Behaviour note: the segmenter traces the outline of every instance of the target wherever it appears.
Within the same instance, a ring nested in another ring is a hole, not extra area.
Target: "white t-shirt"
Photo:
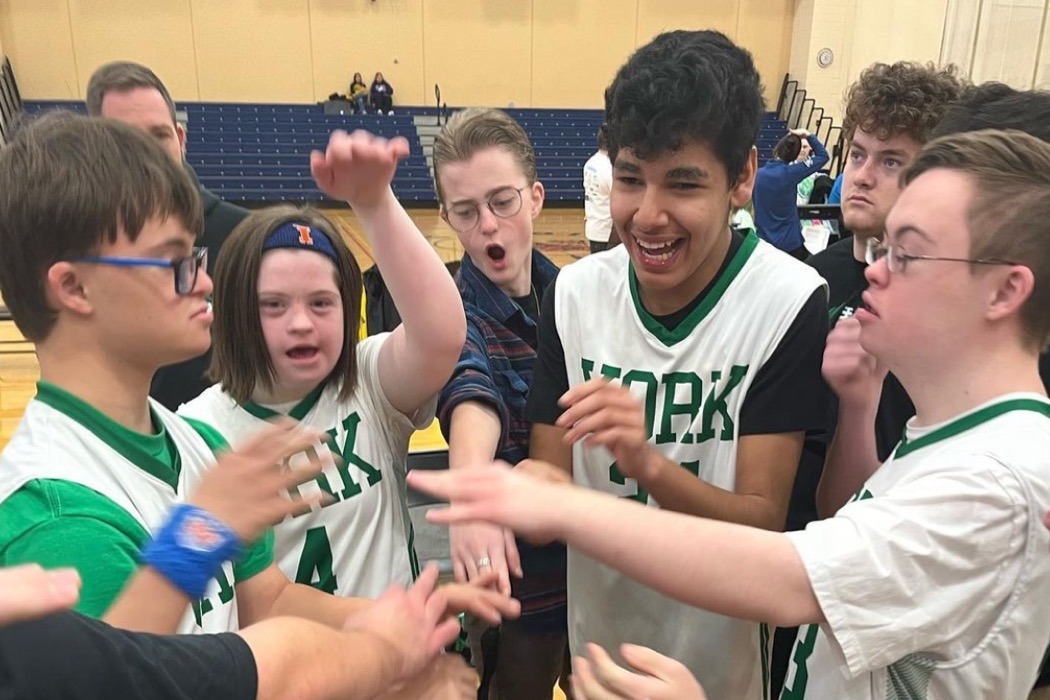
[[[661,453],[717,487],[734,490],[741,409],[757,373],[775,351],[806,302],[824,282],[815,271],[749,235],[703,301],[673,332],[661,326],[641,305],[626,249],[622,246],[580,260],[562,269],[555,290],[555,317],[570,387],[602,374],[621,383],[645,405],[651,439]],[[597,642],[614,653],[623,641],[649,646],[686,664],[714,699],[764,700],[763,658],[765,633],[759,624],[728,618],[677,602],[569,548],[568,559],[569,632],[573,653],[583,653],[585,642]],[[631,480],[620,475],[608,450],[576,444],[573,449],[573,473],[576,484],[660,507]],[[595,293],[603,298],[601,313],[594,313]]]
[[[584,167],[583,176],[585,200],[585,235],[588,240],[598,242],[608,242],[612,225],[610,209],[610,196],[612,185],[612,168],[610,160],[606,152],[598,151],[589,158]]]
[[[339,401],[339,387],[329,384],[307,396],[286,414],[313,428],[329,432],[332,440],[328,446],[319,444],[313,452],[325,462],[323,477],[298,487],[304,497],[324,490],[334,502],[303,515],[287,518],[275,528],[274,559],[288,578],[341,596],[378,597],[393,583],[409,584],[420,571],[413,546],[413,531],[408,512],[405,478],[408,443],[414,430],[428,426],[433,418],[437,397],[409,418],[393,407],[383,393],[378,376],[378,352],[390,334],[380,334],[362,340],[357,347],[358,385],[348,401]],[[212,426],[235,448],[257,432],[277,411],[252,403],[240,406],[216,384],[179,409],[179,413]],[[338,465],[331,457],[332,451],[342,458]]]
[[[799,553],[827,622],[800,628],[781,700],[882,700],[886,698],[934,698],[944,700],[1022,700],[1029,695],[1050,637],[1050,539],[1041,518],[1050,507],[1050,401],[1037,394],[1012,394],[998,398],[942,424],[921,429],[908,426],[904,440],[855,497],[832,518],[810,524],[805,531],[788,534]]]

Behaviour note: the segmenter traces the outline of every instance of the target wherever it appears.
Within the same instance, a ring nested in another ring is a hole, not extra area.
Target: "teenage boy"
[[[623,246],[569,265],[546,294],[540,318],[540,347],[526,415],[533,423],[530,456],[551,463],[582,486],[670,510],[781,531],[805,430],[819,426],[824,410],[819,370],[826,331],[825,289],[816,272],[754,237],[730,231],[730,213],[749,201],[756,173],[755,142],[763,108],[759,77],[749,54],[715,31],[678,31],[662,34],[634,54],[620,70],[606,94],[609,153],[613,163],[612,217]],[[625,640],[640,643],[683,661],[709,684],[715,697],[762,699],[767,633],[761,626],[687,607],[570,549],[568,571],[570,645],[579,654],[588,640],[614,647]],[[591,379],[617,379],[646,409],[637,427],[645,446],[586,437],[592,421],[606,414],[582,417],[604,394]],[[561,399],[573,387],[572,403]]]
[[[889,216],[884,240],[869,247],[868,288],[853,321],[861,327],[855,357],[868,371],[856,375],[854,390],[870,393],[882,384],[881,367],[897,374],[917,409],[894,452],[833,517],[812,524],[803,532],[779,534],[641,508],[625,502],[492,469],[460,475],[414,475],[410,482],[452,500],[453,508],[431,519],[444,522],[478,519],[509,526],[526,535],[556,538],[678,599],[740,618],[802,625],[781,699],[915,697],[1020,700],[1028,695],[1050,637],[1050,560],[1042,517],[1050,504],[1050,405],[1037,370],[1038,355],[1050,338],[1050,241],[1050,145],[1021,132],[982,131],[940,138],[928,144],[902,176],[905,188]],[[633,418],[567,411],[599,444],[620,434],[642,449]],[[575,407],[581,394],[597,392],[588,386],[574,389],[564,400]],[[603,392],[609,399],[627,393],[611,385]]]

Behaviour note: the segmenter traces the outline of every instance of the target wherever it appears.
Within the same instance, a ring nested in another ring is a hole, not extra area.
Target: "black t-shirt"
[[[117,630],[100,621],[70,612],[65,612],[0,628],[0,698],[61,698],[65,700],[110,700],[128,698],[148,698],[152,700],[250,700],[256,698],[258,680],[254,656],[245,641],[235,634],[163,636]]]
[[[738,425],[740,435],[771,434],[801,431],[821,425],[826,409],[826,388],[819,376],[827,327],[827,307],[823,290],[817,288],[805,303],[767,362],[760,368],[744,400]],[[564,351],[555,323],[555,282],[545,291],[539,329],[539,349],[525,414],[531,422],[553,425],[563,410],[556,401],[569,389]],[[722,274],[743,240],[739,234],[733,233],[733,240],[724,262],[711,284],[680,311],[656,319],[669,330],[676,326],[697,306]]]

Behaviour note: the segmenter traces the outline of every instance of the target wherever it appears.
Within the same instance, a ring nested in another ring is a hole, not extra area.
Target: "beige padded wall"
[[[177,100],[304,103],[322,100],[331,92],[344,92],[353,71],[360,71],[369,83],[376,69],[383,72],[396,89],[395,104],[433,104],[434,83],[440,84],[447,103],[507,106],[601,107],[603,89],[632,50],[661,31],[677,28],[717,28],[747,47],[754,55],[772,103],[787,68],[795,0],[726,0],[720,3],[679,0],[0,0],[0,40],[12,61],[25,96],[30,99],[80,99],[91,72],[102,62],[119,58],[142,61],[156,70]]]

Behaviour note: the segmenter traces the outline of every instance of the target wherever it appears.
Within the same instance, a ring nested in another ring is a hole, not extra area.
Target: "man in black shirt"
[[[204,213],[204,229],[198,244],[209,249],[208,273],[212,275],[221,247],[232,231],[249,213],[246,209],[223,201],[198,183],[195,172],[185,163],[186,132],[175,116],[175,104],[163,83],[148,67],[132,62],[120,61],[106,64],[98,68],[89,79],[86,102],[89,115],[117,119],[142,130],[154,138],[175,161],[185,166],[199,186]],[[149,394],[173,412],[182,404],[197,396],[212,383],[205,376],[212,356],[210,351],[186,361],[164,367],[155,374]]]
[[[239,700],[279,698],[371,698],[393,691],[388,697],[415,698],[426,688],[450,699],[471,697],[477,679],[458,656],[434,658],[456,632],[458,626],[440,622],[440,611],[444,606],[433,593],[437,570],[430,569],[409,591],[390,591],[368,612],[352,619],[343,632],[299,618],[271,618],[233,634],[165,636],[124,631],[65,609],[76,602],[81,582],[73,569],[48,571],[32,565],[0,570],[0,698],[59,698],[74,699],[149,698],[153,700]],[[415,674],[411,687],[397,685],[401,680]]]

